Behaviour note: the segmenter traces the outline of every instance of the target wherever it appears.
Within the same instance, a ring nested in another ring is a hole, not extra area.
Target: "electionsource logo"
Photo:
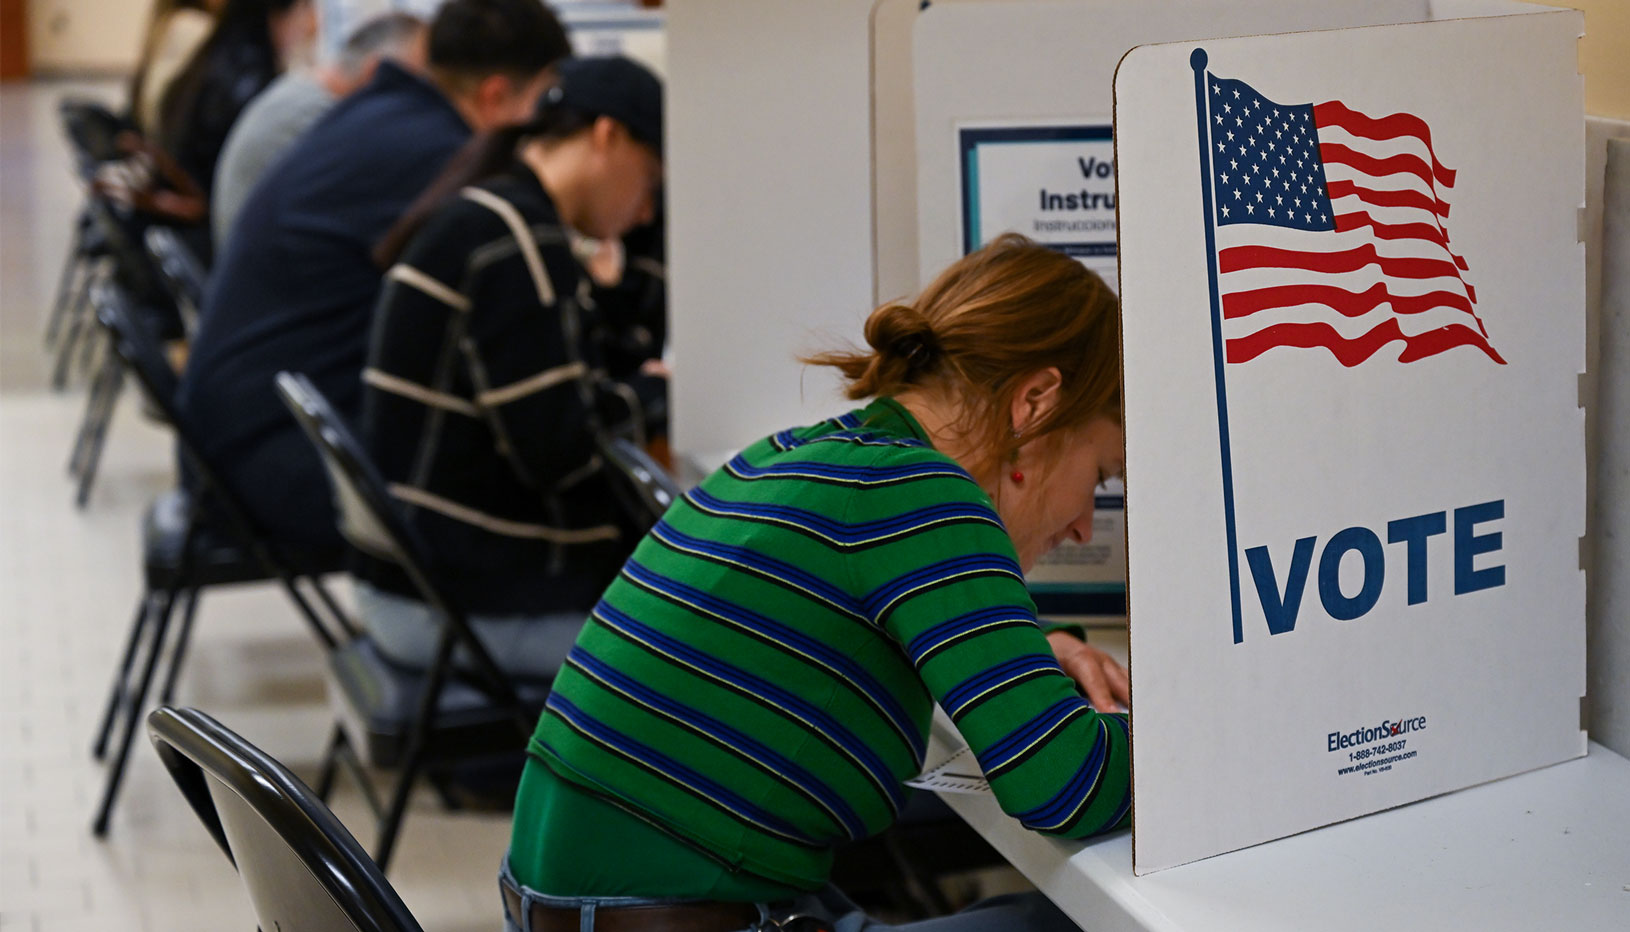
[[[1376,726],[1362,727],[1346,732],[1332,732],[1327,735],[1327,751],[1332,752],[1414,732],[1426,730],[1427,721],[1426,716],[1417,716],[1396,721],[1384,720]]]

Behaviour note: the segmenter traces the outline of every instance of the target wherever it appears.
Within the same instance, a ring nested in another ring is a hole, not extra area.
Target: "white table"
[[[942,793],[946,802],[1023,874],[1089,932],[1273,932],[1402,932],[1406,930],[1470,930],[1474,932],[1630,932],[1630,761],[1592,742],[1587,757],[1141,877],[1133,876],[1131,833],[1122,832],[1084,843],[1047,838],[1019,827],[988,794]],[[944,714],[937,713],[927,759],[933,765],[964,745]],[[1094,633],[1091,641],[1124,658],[1124,643]]]

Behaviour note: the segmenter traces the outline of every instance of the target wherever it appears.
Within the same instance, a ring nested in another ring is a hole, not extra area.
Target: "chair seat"
[[[204,522],[194,532],[190,564],[185,580],[180,580],[187,526],[195,507],[194,497],[186,488],[178,487],[159,496],[149,507],[144,517],[142,531],[144,571],[149,588],[159,590],[179,582],[198,587],[268,580],[276,577],[249,550],[230,536]],[[344,551],[322,552],[292,551],[285,548],[280,551],[297,574],[314,576],[345,569]]]
[[[371,640],[363,635],[331,654],[328,673],[330,701],[354,746],[362,750],[365,761],[374,767],[396,768],[403,760],[427,677],[423,671],[406,668],[384,656]],[[450,677],[443,688],[425,752],[426,759],[466,758],[521,750],[512,713],[457,677]],[[547,682],[512,680],[529,716],[541,711],[550,687]]]

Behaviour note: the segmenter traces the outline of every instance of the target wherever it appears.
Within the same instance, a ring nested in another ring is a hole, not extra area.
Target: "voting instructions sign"
[[[961,202],[961,244],[963,254],[971,253],[1004,232],[1013,231],[1074,257],[1100,274],[1113,289],[1116,279],[1116,214],[1112,132],[1109,120],[1011,124],[969,123],[957,127]]]
[[[1584,359],[1583,260],[1576,214],[1583,201],[1582,100],[1576,57],[1578,13],[1544,13],[1140,47],[1123,59],[1115,83],[1127,452],[1128,599],[1133,683],[1134,863],[1142,874],[1579,756],[1586,750],[1580,714],[1584,685],[1584,433],[1577,386]]]

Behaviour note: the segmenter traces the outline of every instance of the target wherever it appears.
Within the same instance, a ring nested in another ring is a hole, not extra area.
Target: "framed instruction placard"
[[[961,242],[963,254],[973,252],[1002,232],[1014,231],[1080,260],[1114,287],[1116,278],[1115,194],[1112,129],[1107,118],[1097,121],[1050,124],[999,125],[973,124],[960,126],[957,131],[961,187]]]

